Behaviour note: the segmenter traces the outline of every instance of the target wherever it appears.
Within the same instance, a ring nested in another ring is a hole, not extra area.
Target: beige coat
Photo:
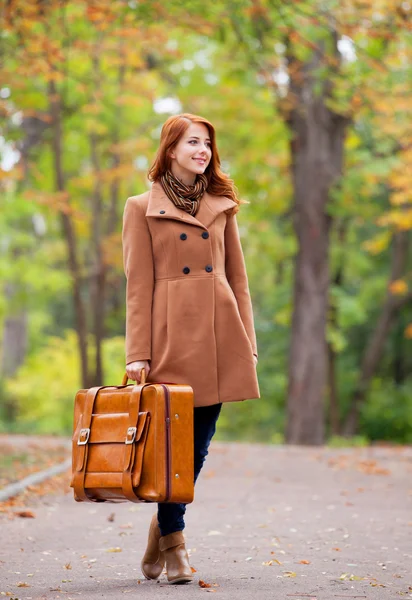
[[[148,381],[190,384],[194,388],[195,407],[260,397],[254,355],[257,351],[252,308],[244,259],[240,241],[236,216],[226,214],[236,203],[227,197],[204,194],[196,216],[192,216],[175,206],[165,194],[160,182],[154,182],[150,191],[127,199],[123,219],[123,252],[125,273],[127,278],[126,299],[126,364],[139,360],[151,360],[151,368]]]

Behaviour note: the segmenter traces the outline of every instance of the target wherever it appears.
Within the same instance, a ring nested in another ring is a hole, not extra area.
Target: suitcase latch
[[[127,431],[125,442],[126,445],[131,444],[135,441],[137,428],[135,427],[129,427]]]
[[[90,429],[88,428],[84,428],[80,430],[80,431],[78,440],[77,445],[86,445],[89,439],[90,433]]]

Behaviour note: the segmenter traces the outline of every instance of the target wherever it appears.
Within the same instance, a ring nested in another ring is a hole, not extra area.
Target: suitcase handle
[[[146,373],[144,368],[142,368],[141,371],[141,380],[140,384],[145,384],[146,380]],[[128,377],[127,373],[125,373],[122,380],[122,385],[127,385],[128,381]]]

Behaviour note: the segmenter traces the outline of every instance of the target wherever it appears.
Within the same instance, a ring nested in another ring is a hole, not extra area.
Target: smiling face
[[[210,162],[212,154],[210,138],[208,128],[203,123],[191,123],[170,153],[171,161],[171,170],[174,176],[187,185],[193,185],[197,176],[195,175],[204,173]]]

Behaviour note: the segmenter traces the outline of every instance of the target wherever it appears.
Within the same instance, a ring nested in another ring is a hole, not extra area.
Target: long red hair
[[[200,123],[205,125],[208,130],[211,143],[211,147],[212,153],[210,162],[204,173],[208,181],[207,192],[213,195],[229,197],[239,205],[243,202],[237,197],[236,190],[233,180],[223,173],[220,167],[220,160],[217,148],[215,130],[213,126],[209,121],[202,117],[188,113],[178,114],[167,119],[162,127],[160,139],[160,144],[154,161],[148,172],[148,179],[153,182],[159,180],[162,174],[171,169],[171,159],[168,152],[173,149],[191,123]],[[236,213],[240,208],[234,207],[230,212]]]

